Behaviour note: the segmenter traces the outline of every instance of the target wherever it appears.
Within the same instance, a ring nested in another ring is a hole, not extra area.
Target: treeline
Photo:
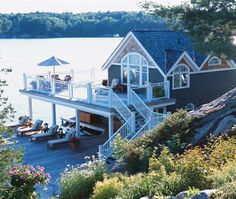
[[[35,12],[37,13],[15,14],[0,14],[0,37],[5,38],[35,38],[58,37],[101,37],[112,36],[116,35],[123,36],[130,30],[135,29],[166,29],[166,25],[164,21],[160,18],[155,18],[143,12],[101,12],[91,13],[93,12],[79,14],[67,13],[57,14],[59,13],[51,13]]]

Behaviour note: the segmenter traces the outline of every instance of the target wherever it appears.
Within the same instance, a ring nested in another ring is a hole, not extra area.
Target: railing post
[[[75,70],[71,69],[71,80],[73,83],[74,79],[74,71]]]
[[[55,79],[53,77],[51,80],[51,94],[54,96],[56,92],[55,83]]]
[[[27,78],[25,72],[23,75],[23,87],[25,91],[27,88]]]
[[[103,145],[99,145],[99,149],[98,156],[99,160],[102,160],[103,158]]]
[[[113,93],[112,88],[109,87],[108,99],[108,103],[110,108],[112,107],[112,91]]]
[[[136,132],[135,129],[135,112],[132,112],[132,116],[131,125],[131,130],[132,132],[130,133],[135,133]]]
[[[87,99],[88,103],[92,103],[93,99],[92,90],[92,86],[90,82],[88,83],[87,84]]]
[[[131,87],[128,83],[127,88],[127,105],[130,105],[132,103],[131,100]]]
[[[169,100],[170,96],[170,81],[166,81],[165,84],[165,90],[166,98],[168,98]]]
[[[40,83],[39,79],[40,81],[38,74],[36,77],[36,90],[39,91],[40,89]]]
[[[153,93],[152,86],[150,82],[148,82],[146,89],[146,93],[147,91],[146,96],[148,101],[151,101],[153,97]]]
[[[68,84],[69,94],[69,98],[72,99],[73,97],[73,84],[71,82]]]

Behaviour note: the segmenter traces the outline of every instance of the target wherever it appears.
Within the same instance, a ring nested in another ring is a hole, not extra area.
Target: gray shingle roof
[[[158,30],[134,30],[133,33],[147,51],[154,60],[159,66],[165,74],[166,74],[173,65],[178,59],[181,54],[185,51],[191,56],[198,66],[200,66],[205,59],[207,57],[198,53],[193,49],[191,40],[188,37],[181,33],[167,30],[162,31]]]

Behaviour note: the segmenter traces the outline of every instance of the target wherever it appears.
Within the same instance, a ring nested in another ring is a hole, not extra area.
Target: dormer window
[[[190,70],[188,66],[184,64],[181,64],[176,67],[176,68],[173,72],[173,86],[172,84],[173,89],[177,89],[188,88],[190,84]]]
[[[213,57],[208,61],[208,65],[211,66],[217,66],[221,65],[221,59],[217,57]]]

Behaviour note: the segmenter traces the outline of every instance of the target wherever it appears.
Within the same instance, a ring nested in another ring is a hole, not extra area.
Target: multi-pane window
[[[177,89],[190,87],[189,86],[190,80],[189,67],[183,64],[179,65],[173,72],[173,89]]]
[[[146,60],[140,55],[136,53],[130,53],[124,57],[121,63],[122,82],[123,83],[127,84],[129,79],[130,81],[130,84],[137,85],[143,85],[147,83],[148,79],[148,64]],[[129,78],[128,77],[129,74]]]

